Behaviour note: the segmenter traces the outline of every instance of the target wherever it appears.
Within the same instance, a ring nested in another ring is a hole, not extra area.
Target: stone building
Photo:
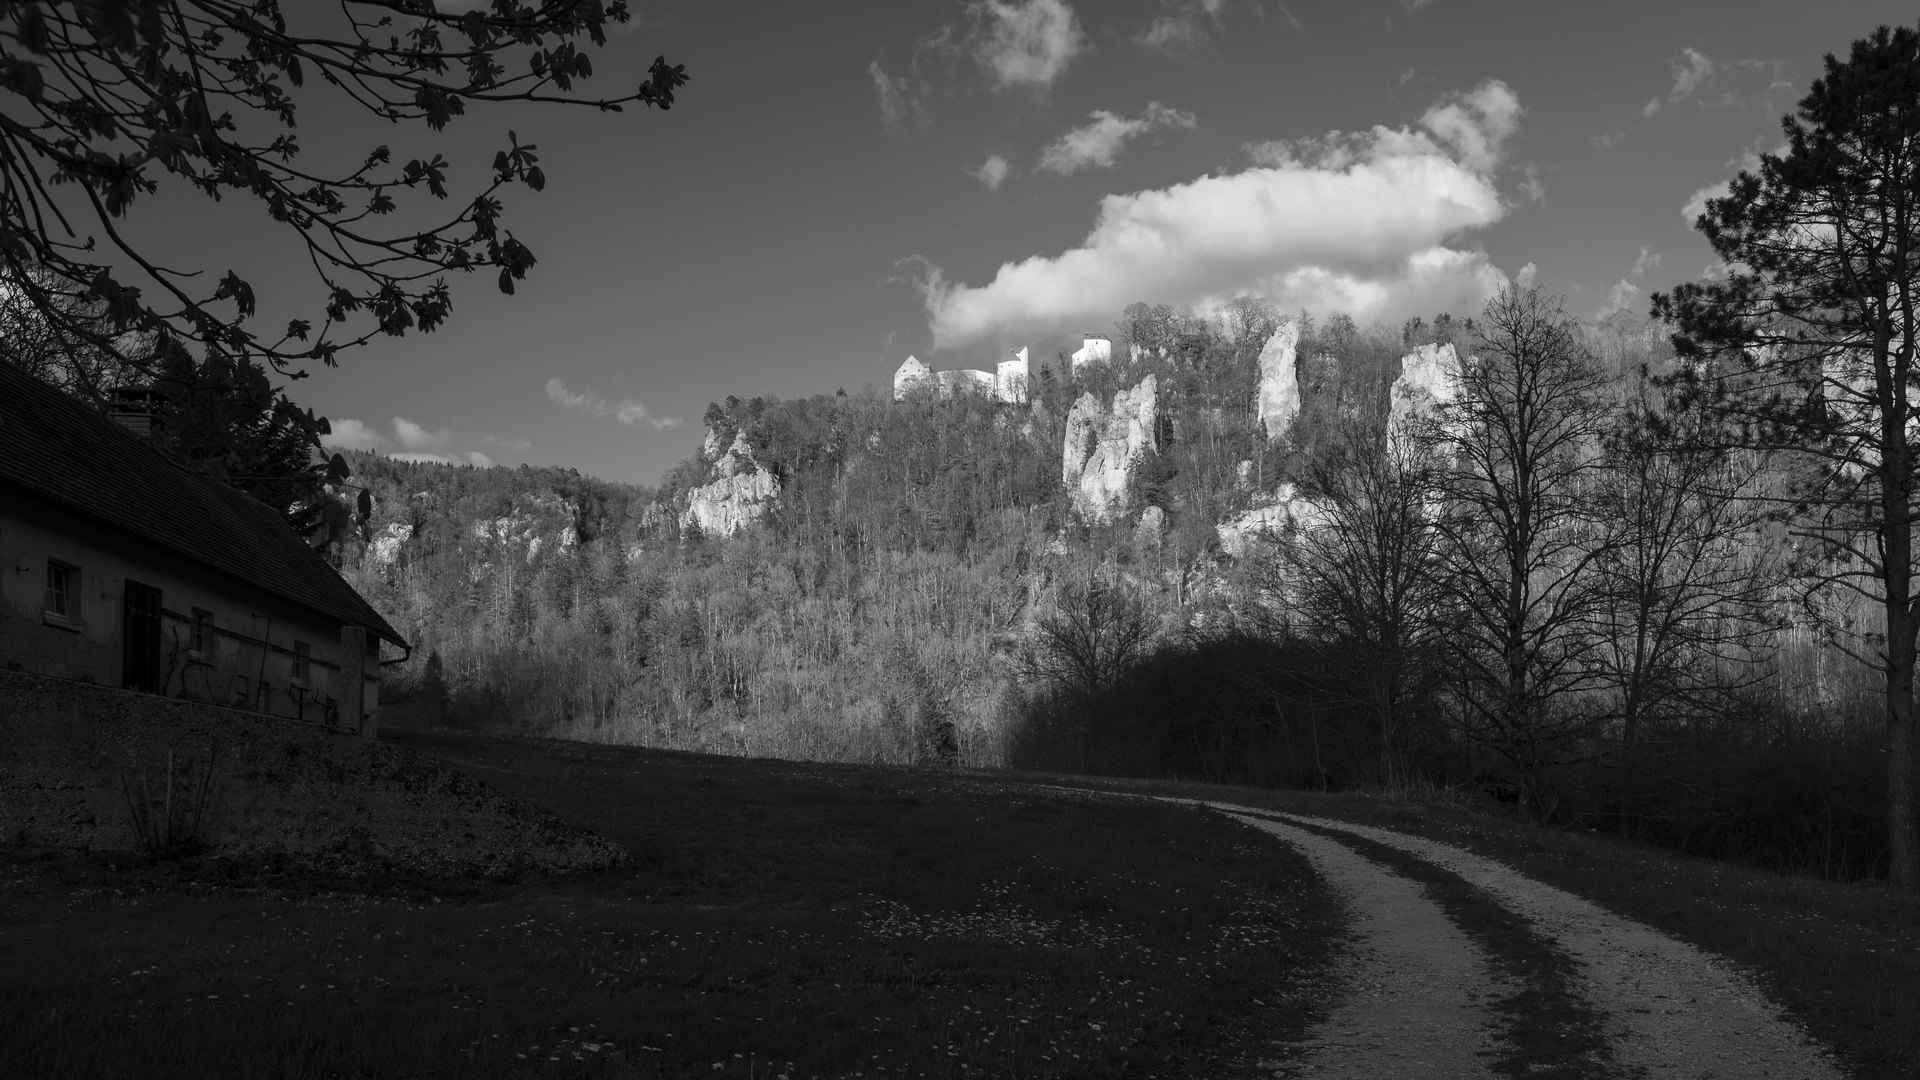
[[[919,387],[933,387],[942,398],[961,393],[981,393],[1005,404],[1025,404],[1030,397],[1030,374],[1027,348],[1012,351],[1012,359],[1000,362],[993,372],[977,369],[956,369],[934,372],[915,357],[909,356],[896,371],[893,378],[893,397],[897,402]]]
[[[119,424],[6,364],[0,364],[0,667],[322,722],[370,736],[376,728],[381,641],[407,650],[408,644],[276,511],[209,477],[136,431],[151,425],[151,414],[137,407]]]

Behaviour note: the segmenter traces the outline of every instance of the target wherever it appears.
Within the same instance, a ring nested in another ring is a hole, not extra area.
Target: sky
[[[685,65],[692,78],[672,111],[478,107],[440,134],[379,127],[319,100],[302,128],[305,163],[317,169],[386,141],[400,159],[439,151],[452,162],[455,193],[477,189],[508,130],[538,147],[547,188],[509,194],[504,223],[540,260],[511,298],[483,275],[455,278],[452,320],[436,333],[380,341],[288,387],[295,399],[332,419],[338,445],[483,463],[557,465],[613,480],[649,484],[699,448],[705,405],[732,395],[794,397],[884,383],[910,353],[934,367],[988,367],[1011,347],[1045,358],[1111,326],[1132,301],[1206,306],[1251,293],[1286,308],[1396,323],[1412,315],[1471,314],[1505,282],[1537,283],[1587,320],[1623,307],[1645,314],[1648,295],[1699,276],[1713,259],[1687,214],[1711,188],[1780,143],[1780,122],[1833,53],[1880,25],[1914,18],[1910,5],[1878,2],[1468,3],[1463,0],[1081,0],[815,2],[636,2],[637,19],[595,56],[590,93],[631,89],[656,54]],[[263,319],[317,315],[321,291],[257,207],[187,195],[151,201],[131,227],[216,272],[236,264],[262,294]]]

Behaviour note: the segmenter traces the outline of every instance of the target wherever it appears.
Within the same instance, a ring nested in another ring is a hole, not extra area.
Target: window
[[[69,621],[78,621],[78,591],[80,580],[78,568],[49,558],[47,566],[47,579],[45,601],[45,613]]]
[[[212,612],[195,607],[191,611],[191,620],[189,650],[195,658],[204,659],[210,658],[214,645],[214,618]]]
[[[301,685],[306,685],[310,683],[311,660],[311,646],[308,642],[295,641],[293,646],[294,652],[293,662],[292,681]]]

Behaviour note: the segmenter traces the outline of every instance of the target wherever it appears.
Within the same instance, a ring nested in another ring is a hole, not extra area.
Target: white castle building
[[[1084,334],[1082,348],[1071,354],[1072,368],[1076,371],[1086,364],[1096,362],[1107,362],[1111,360],[1112,344],[1110,339],[1103,335]]]
[[[1002,403],[1023,404],[1028,401],[1030,369],[1027,348],[1023,347],[1012,352],[1012,359],[1001,361],[994,372],[976,369],[954,369],[935,373],[915,357],[911,356],[896,370],[893,380],[894,400],[899,400],[918,387],[934,386],[942,397],[960,393],[989,394]]]

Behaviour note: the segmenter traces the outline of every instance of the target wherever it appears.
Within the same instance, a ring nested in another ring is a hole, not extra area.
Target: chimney
[[[163,427],[161,411],[165,401],[164,395],[152,389],[128,386],[114,388],[110,393],[108,416],[138,437],[149,439]]]

